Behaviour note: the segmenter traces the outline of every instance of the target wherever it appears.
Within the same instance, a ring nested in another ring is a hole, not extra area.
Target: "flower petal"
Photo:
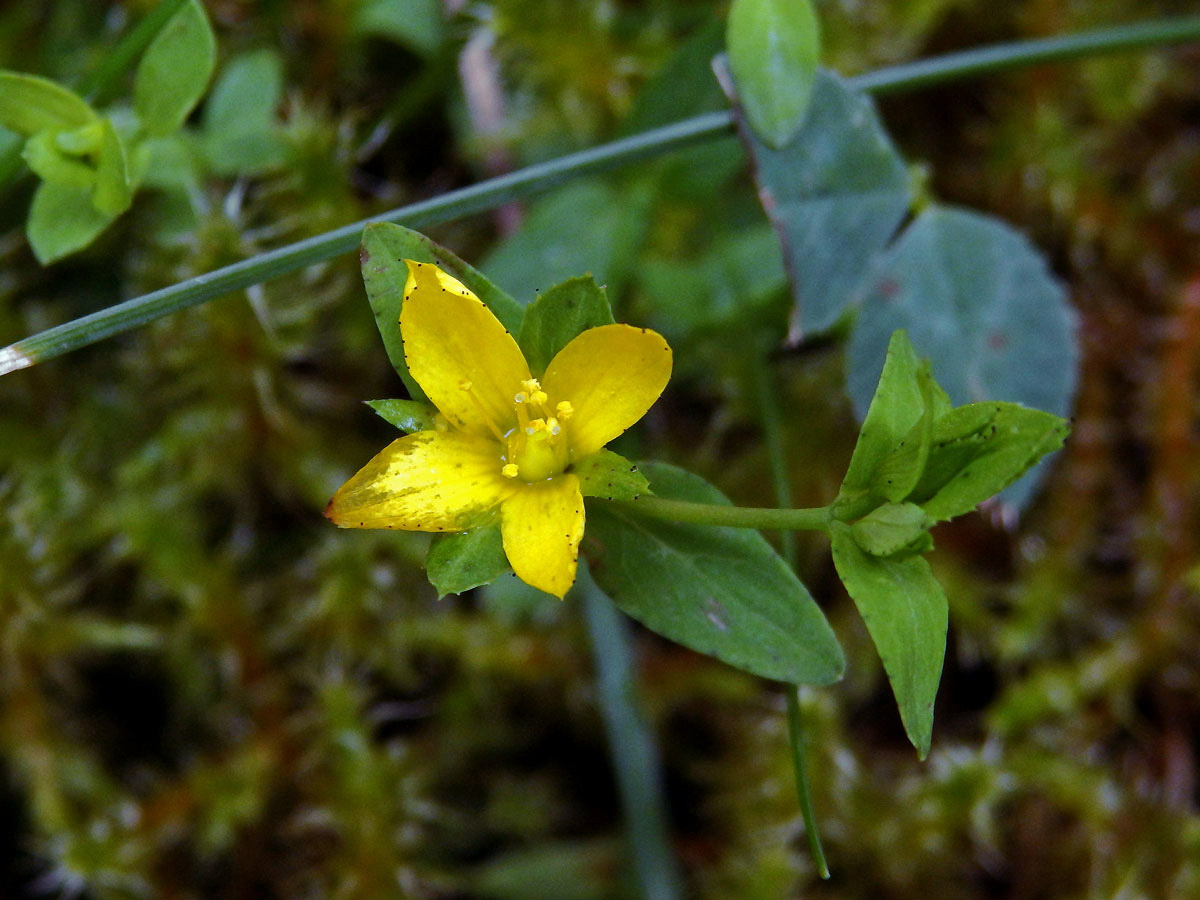
[[[562,598],[574,582],[577,567],[578,547],[584,533],[584,503],[576,476],[567,474],[542,482],[521,485],[501,506],[501,525],[504,550],[516,575],[531,586]]]
[[[673,357],[670,347],[660,335],[653,331],[622,324],[599,326],[583,332],[566,345],[551,362],[541,383],[553,406],[564,400],[571,402],[573,412],[567,428],[573,459],[580,459],[597,451],[641,418],[661,395],[671,375]]]
[[[423,431],[398,439],[384,449],[337,491],[324,513],[340,527],[381,528],[437,532],[466,530],[487,520],[489,513],[514,491],[513,481],[501,475],[500,447],[493,441],[462,432]]]
[[[520,381],[531,378],[529,368],[516,342],[488,308],[469,289],[434,265],[407,260],[409,273],[399,320],[406,362],[413,377],[447,419],[460,428],[482,434],[492,434],[491,425],[504,434],[516,423],[512,397],[520,390]]]

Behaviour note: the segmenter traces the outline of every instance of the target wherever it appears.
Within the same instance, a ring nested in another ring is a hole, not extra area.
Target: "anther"
[[[510,478],[516,478],[519,473],[519,468],[517,464],[513,463],[508,463],[502,467],[501,472],[504,477]]]
[[[568,401],[564,400],[559,402],[556,406],[557,417],[565,422],[567,420],[573,415],[574,411],[572,404]]]
[[[465,391],[471,391],[473,384],[470,380],[464,379],[459,381],[459,389]]]

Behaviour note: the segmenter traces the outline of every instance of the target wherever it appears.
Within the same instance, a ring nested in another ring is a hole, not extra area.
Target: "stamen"
[[[547,430],[548,424],[545,419],[539,418],[529,422],[525,429],[526,433],[532,435],[541,431]]]
[[[472,381],[463,378],[459,383],[459,389],[466,392],[482,416],[488,428],[496,438],[502,442],[505,440],[504,436],[488,411],[483,405],[479,398],[472,390],[473,386]]]
[[[563,421],[567,420],[573,415],[574,411],[572,404],[568,401],[564,400],[559,402],[556,406],[557,417]]]
[[[501,472],[504,477],[510,478],[516,478],[519,473],[519,467],[514,463],[508,463],[502,467]]]
[[[558,435],[561,431],[561,427],[557,419],[553,417],[549,417],[545,422],[546,427],[551,435]]]

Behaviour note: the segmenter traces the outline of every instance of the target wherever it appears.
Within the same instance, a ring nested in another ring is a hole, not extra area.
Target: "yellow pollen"
[[[557,435],[561,432],[561,428],[557,418],[551,417],[545,420],[545,425],[550,434]]]
[[[473,384],[470,380],[464,379],[459,381],[459,389],[468,392],[472,390]]]
[[[574,411],[572,404],[568,401],[563,400],[559,402],[556,406],[557,417],[562,421],[566,421],[573,415]]]
[[[531,397],[532,402],[539,405],[544,404],[548,401],[548,397],[546,393],[540,390],[534,392]]]
[[[530,421],[525,429],[526,433],[531,435],[541,431],[547,430],[548,424],[545,419],[540,418]]]
[[[537,379],[531,379],[533,378],[521,381],[521,385],[525,392],[531,395],[541,390],[541,386]]]
[[[519,467],[514,463],[508,463],[502,467],[501,472],[504,477],[509,478],[516,478],[519,473]]]

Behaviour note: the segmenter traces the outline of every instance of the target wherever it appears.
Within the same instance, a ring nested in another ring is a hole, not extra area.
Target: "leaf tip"
[[[0,376],[32,366],[35,360],[30,356],[22,351],[16,345],[12,345],[0,351]]]

